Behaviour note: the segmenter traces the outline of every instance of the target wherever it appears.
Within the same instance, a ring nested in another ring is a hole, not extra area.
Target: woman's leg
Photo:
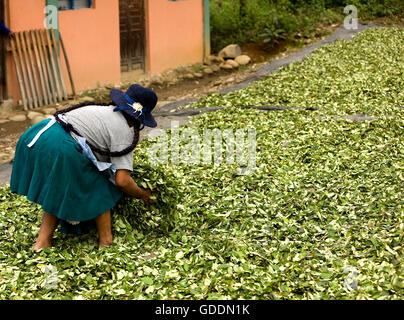
[[[99,235],[99,246],[102,247],[109,246],[113,243],[113,239],[111,227],[111,214],[109,209],[108,211],[95,218],[95,220]]]
[[[38,250],[42,248],[47,248],[51,247],[51,238],[52,240],[53,233],[57,226],[59,222],[59,219],[55,216],[48,213],[44,212],[40,229],[38,237],[34,246],[34,250]]]

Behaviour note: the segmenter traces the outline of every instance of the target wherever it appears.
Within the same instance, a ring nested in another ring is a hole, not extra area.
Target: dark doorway
[[[0,105],[6,98],[7,100],[6,73],[6,46],[7,36],[0,33]],[[5,22],[5,2],[4,0],[0,0],[0,19],[4,24]]]
[[[145,70],[145,23],[144,0],[119,0],[120,20],[121,66],[121,71],[126,72],[136,70]]]

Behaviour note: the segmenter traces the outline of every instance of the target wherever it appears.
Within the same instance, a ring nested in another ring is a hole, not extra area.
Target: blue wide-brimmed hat
[[[158,98],[155,92],[151,89],[142,87],[141,85],[135,84],[130,86],[126,92],[116,89],[111,89],[110,96],[112,100],[117,106],[113,111],[122,111],[124,112],[138,121],[143,125],[140,130],[144,128],[144,126],[153,127],[153,128],[157,126],[157,123],[151,113],[154,108],[157,104]]]

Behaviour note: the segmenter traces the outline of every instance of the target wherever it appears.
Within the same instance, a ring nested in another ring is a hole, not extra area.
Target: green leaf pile
[[[179,191],[179,183],[176,178],[175,174],[171,168],[159,166],[158,164],[152,165],[148,164],[145,158],[144,163],[135,163],[133,171],[131,175],[140,187],[152,190],[152,196],[153,204],[149,205],[145,205],[143,201],[129,196],[123,196],[111,213],[124,217],[131,225],[140,230],[162,232],[166,232],[172,228],[176,221],[176,207],[180,198]]]
[[[252,85],[241,90],[222,95],[218,94],[213,94],[185,107],[190,108],[204,107],[258,105],[283,105],[304,108],[312,107],[320,109],[323,113],[340,115],[362,113],[390,113],[390,107],[404,104],[404,40],[402,28],[378,28],[367,30],[354,36],[355,41],[338,40],[331,45],[320,47],[300,63],[292,63],[282,68],[279,72],[271,74],[264,80],[256,82]]]
[[[156,181],[162,172],[172,175],[179,201],[175,208],[175,223],[162,235],[129,220],[131,213],[115,211],[113,215],[114,246],[98,250],[98,236],[94,233],[82,237],[67,236],[56,231],[52,248],[37,253],[30,250],[40,229],[41,209],[22,197],[11,194],[7,188],[0,189],[0,299],[403,299],[404,295],[404,200],[404,170],[403,107],[403,73],[404,29],[382,28],[365,31],[350,42],[341,41],[319,50],[303,62],[286,68],[249,88],[223,96],[210,96],[196,105],[284,104],[317,107],[318,111],[299,109],[271,112],[236,108],[204,114],[194,119],[192,128],[201,132],[205,129],[255,129],[257,140],[257,169],[251,175],[238,175],[238,164],[200,165],[182,163],[175,165],[161,165],[150,178],[151,187],[169,187],[168,180],[159,186]],[[147,166],[147,151],[156,141],[143,141],[135,150],[135,165]],[[353,121],[342,116],[368,112],[373,116],[372,121]],[[45,270],[56,270],[51,282]],[[137,178],[146,182],[147,174],[140,173]]]

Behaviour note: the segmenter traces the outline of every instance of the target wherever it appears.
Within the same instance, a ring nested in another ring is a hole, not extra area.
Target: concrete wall
[[[166,0],[146,0],[146,37],[147,45],[146,49],[147,55],[147,70],[153,74],[159,73],[167,69],[175,67],[181,64],[203,62],[203,0],[185,0],[173,2]]]

